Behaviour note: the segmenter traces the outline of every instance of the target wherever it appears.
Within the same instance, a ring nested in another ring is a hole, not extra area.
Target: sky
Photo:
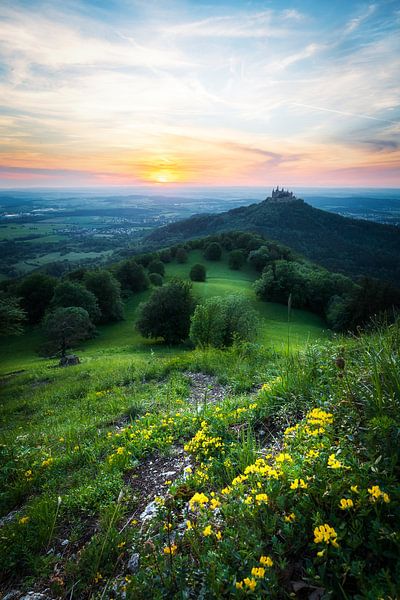
[[[400,5],[398,1],[356,2],[349,0],[259,1],[177,0],[0,0],[0,187],[124,186],[149,184],[159,187],[194,185],[400,187]]]

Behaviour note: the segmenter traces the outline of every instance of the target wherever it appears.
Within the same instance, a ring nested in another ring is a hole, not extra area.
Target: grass
[[[189,260],[186,264],[169,263],[166,268],[166,281],[174,277],[188,278],[191,266],[199,261],[207,265],[207,280],[203,283],[193,283],[194,295],[201,300],[212,296],[239,293],[247,296],[260,316],[260,327],[257,341],[262,344],[280,350],[287,345],[287,308],[281,304],[263,302],[256,299],[252,284],[258,276],[254,270],[246,265],[241,271],[231,271],[224,260],[213,262],[204,260],[199,250],[189,253]],[[151,292],[149,290],[129,297],[125,303],[125,321],[99,326],[97,337],[83,344],[77,351],[82,358],[93,356],[101,356],[119,354],[144,358],[152,352],[162,356],[186,352],[186,347],[172,349],[154,340],[148,340],[141,337],[134,327],[135,317],[139,303],[145,301]],[[0,347],[0,373],[29,368],[43,363],[43,359],[38,357],[37,351],[41,344],[41,335],[38,329],[28,330],[24,337],[3,338]],[[321,318],[309,312],[301,310],[293,310],[291,317],[291,349],[297,350],[312,342],[329,337],[329,332]]]
[[[170,356],[85,352],[83,364],[67,369],[53,369],[46,363],[2,380],[0,515],[12,514],[1,530],[0,560],[3,568],[1,591],[50,588],[53,595],[60,598],[107,598],[113,588],[120,599],[200,597],[230,598],[255,597],[285,598],[294,593],[294,583],[309,595],[316,587],[335,598],[395,598],[400,585],[399,544],[400,501],[397,482],[400,460],[398,440],[400,399],[398,372],[400,330],[398,324],[357,339],[324,340],[288,357],[251,344],[226,350],[188,351]],[[191,466],[185,473],[178,465],[173,474],[153,473],[151,495],[159,497],[154,519],[143,526],[139,516],[148,500],[140,485],[146,478],[149,456],[173,462],[175,449],[184,447]],[[232,388],[223,398],[199,404],[191,402],[187,371],[215,374]],[[139,570],[132,578],[126,566],[132,551],[140,554]],[[339,368],[334,361],[339,355],[344,361]]]

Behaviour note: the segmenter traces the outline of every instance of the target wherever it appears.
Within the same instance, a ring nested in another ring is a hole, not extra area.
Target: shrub
[[[56,280],[48,275],[40,273],[34,273],[22,281],[17,290],[17,295],[21,297],[21,307],[27,313],[28,320],[31,324],[35,324],[41,321],[48,307],[53,296]]]
[[[162,276],[164,276],[165,272],[165,267],[163,262],[159,260],[154,260],[148,265],[148,269],[149,273],[157,273]]]
[[[190,271],[190,278],[192,281],[203,282],[206,280],[206,268],[201,264],[194,264]]]
[[[179,280],[175,280],[170,283],[165,285],[154,291],[148,301],[139,307],[139,316],[137,322],[137,328],[142,335],[149,338],[163,338],[166,343],[171,344],[175,344],[184,340],[188,337],[190,325],[190,319],[195,307],[195,301],[192,295],[191,283]]]
[[[86,273],[84,280],[87,289],[93,293],[97,299],[101,314],[100,321],[104,322],[123,320],[123,304],[121,298],[121,291],[119,282],[113,277],[109,271],[103,270],[98,270]]]
[[[245,341],[249,341],[254,338],[256,334],[257,314],[252,308],[248,300],[238,295],[231,295],[224,298],[218,297],[214,297],[209,299],[204,303],[196,307],[192,320],[190,331],[190,338],[196,346],[212,346],[217,347],[230,346],[236,340]]]
[[[244,263],[245,261],[245,257],[244,253],[240,250],[234,250],[229,253],[228,259],[228,263],[229,267],[233,270],[239,270]]]
[[[188,254],[185,248],[181,247],[179,247],[176,252],[176,258],[177,262],[182,264],[187,262],[188,256]]]
[[[222,253],[222,249],[220,244],[216,242],[211,242],[205,249],[204,256],[207,260],[211,260],[216,261],[220,260]]]
[[[96,298],[94,294],[88,290],[80,283],[69,281],[63,281],[56,286],[51,303],[51,308],[65,308],[73,306],[82,308],[88,312],[90,319],[94,322],[98,321],[100,317],[100,312]]]
[[[124,262],[117,268],[116,276],[123,289],[129,289],[135,292],[143,291],[149,287],[149,280],[143,266],[139,264],[134,260],[131,259]]]
[[[150,273],[149,278],[150,281],[153,286],[155,286],[159,287],[163,285],[163,278],[160,274],[156,273]]]

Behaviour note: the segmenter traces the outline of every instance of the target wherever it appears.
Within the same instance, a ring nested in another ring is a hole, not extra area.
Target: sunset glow
[[[4,0],[0,7],[0,152],[0,185],[4,187],[98,185],[259,185],[374,186],[395,187],[400,185],[399,113],[400,13],[396,2],[359,3],[318,1],[296,2],[209,2],[185,0],[181,2],[114,2],[83,0],[47,4],[42,1]]]

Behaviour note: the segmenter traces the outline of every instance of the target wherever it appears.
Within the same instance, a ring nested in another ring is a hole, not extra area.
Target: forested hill
[[[301,201],[282,203],[265,201],[214,215],[200,215],[162,227],[152,232],[146,239],[146,243],[156,247],[167,246],[195,238],[231,230],[252,231],[287,245],[314,261],[331,270],[345,273],[353,277],[368,275],[393,282],[400,281],[400,229],[392,226],[347,218],[314,208]]]

